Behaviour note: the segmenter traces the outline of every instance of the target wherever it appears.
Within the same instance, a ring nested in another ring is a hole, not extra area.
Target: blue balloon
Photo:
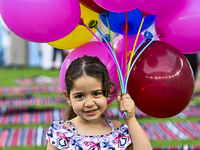
[[[108,16],[109,14],[108,19],[111,31],[112,31],[119,34],[124,34],[125,31],[126,17],[125,13],[108,12]],[[137,34],[138,31],[142,20],[142,13],[139,9],[135,9],[133,10],[128,12],[128,29],[129,27],[128,31],[128,35],[129,35]],[[150,15],[146,16],[141,29],[141,33],[143,31],[152,25],[155,20],[156,15]],[[103,14],[100,14],[100,18],[104,25],[108,27],[106,19]]]

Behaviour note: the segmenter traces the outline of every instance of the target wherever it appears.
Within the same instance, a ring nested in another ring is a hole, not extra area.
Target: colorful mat
[[[184,109],[182,112],[175,116],[174,117],[184,118],[187,117],[195,117],[200,116],[200,105],[196,105],[198,106],[190,106]],[[106,116],[109,118],[122,118],[121,114],[118,108],[116,107],[111,107],[113,108],[109,108],[106,112]],[[135,113],[136,117],[140,118],[143,117],[149,117],[149,116],[140,111],[137,107],[135,110]]]
[[[39,93],[44,92],[59,92],[61,91],[59,86],[36,86],[32,87],[0,87],[0,94],[13,94],[28,93],[36,93],[41,92]]]
[[[38,85],[43,84],[59,84],[59,78],[53,78],[43,75],[39,76],[38,76],[27,78],[20,78],[16,80],[16,83],[20,85],[25,85],[40,84]]]
[[[49,109],[45,110],[35,109],[31,109],[28,107],[21,107],[15,106],[17,107],[8,107],[3,109],[3,107],[1,107],[0,114],[0,124],[6,124],[13,123],[18,124],[22,123],[26,124],[31,123],[29,124],[40,123],[48,123],[53,121],[54,120],[62,119],[66,111],[65,110],[57,109]],[[200,106],[190,106],[182,112],[174,117],[184,118],[187,117],[196,117],[200,116]],[[122,118],[121,114],[118,108],[114,107],[106,110],[105,114],[106,118]],[[138,109],[136,107],[136,111],[135,113],[137,118],[148,117],[150,117],[146,115]]]
[[[24,109],[26,108],[16,111],[11,111],[4,114],[0,115],[0,123],[1,125],[10,124],[38,124],[47,123],[51,123],[55,120],[59,120],[64,118],[66,112],[65,110],[57,109],[38,110],[34,109]]]
[[[0,106],[3,107],[28,107],[32,105],[42,105],[57,104],[66,102],[66,99],[60,97],[60,98],[55,97],[51,98],[44,98],[36,97],[38,98],[34,97],[15,97],[11,98],[0,98]]]
[[[169,122],[161,123],[141,124],[142,127],[146,133],[146,134],[150,140],[165,140],[180,139],[184,140],[189,139],[196,139],[200,138],[200,122],[173,122],[167,121]]]
[[[165,123],[164,123],[143,124],[142,127],[150,140],[165,140],[192,139],[196,139],[200,138],[200,122],[185,122],[179,123],[167,122]],[[47,131],[47,128],[39,127],[37,128],[22,128],[4,129],[0,129],[0,147],[19,146],[23,146],[38,145],[36,146],[46,145],[45,135]],[[187,148],[183,146],[182,146],[180,147],[175,147],[175,149]],[[163,148],[154,148],[157,150],[164,150],[164,146]],[[197,147],[190,146],[190,147],[197,148]]]
[[[46,133],[47,131],[48,130],[42,127],[37,127],[39,128],[22,128],[4,129],[0,129],[0,147],[20,146],[32,146],[36,145],[37,146],[46,145],[47,143],[47,142],[44,136]]]
[[[188,145],[184,145],[182,146],[175,146],[169,147],[171,146],[161,147],[154,147],[153,150],[200,150],[200,145],[198,146]]]

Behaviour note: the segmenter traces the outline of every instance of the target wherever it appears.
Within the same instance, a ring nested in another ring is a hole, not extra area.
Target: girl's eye
[[[76,95],[75,98],[80,99],[84,98],[83,97],[83,95],[79,94],[81,95]]]
[[[99,92],[95,92],[92,94],[96,97],[102,94]]]

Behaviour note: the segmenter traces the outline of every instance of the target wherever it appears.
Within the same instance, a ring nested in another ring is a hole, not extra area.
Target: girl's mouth
[[[97,109],[92,109],[94,110],[84,111],[87,115],[94,115],[96,113]]]

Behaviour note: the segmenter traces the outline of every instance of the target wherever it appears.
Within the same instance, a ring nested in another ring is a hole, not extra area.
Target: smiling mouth
[[[92,113],[96,111],[98,109],[92,109],[94,110],[84,111],[86,113]]]

